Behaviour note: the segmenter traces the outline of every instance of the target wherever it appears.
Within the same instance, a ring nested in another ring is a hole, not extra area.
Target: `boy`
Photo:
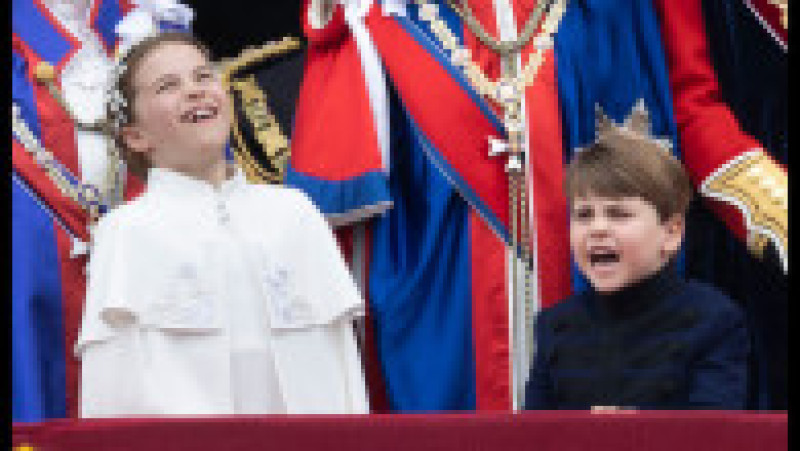
[[[623,127],[617,127],[601,114],[598,141],[578,153],[567,169],[565,187],[570,206],[570,244],[575,262],[592,287],[586,292],[577,294],[540,313],[536,323],[537,350],[527,384],[525,409],[560,409],[742,409],[745,401],[748,340],[742,314],[726,296],[703,284],[681,280],[673,262],[682,242],[685,213],[692,196],[691,184],[680,163],[660,143],[647,137],[647,112],[639,106]]]
[[[82,361],[81,417],[303,413],[367,413],[369,408],[351,320],[363,312],[362,300],[339,253],[332,234],[317,208],[300,192],[282,187],[247,184],[241,171],[228,166],[223,155],[232,120],[230,100],[204,46],[188,34],[166,33],[140,41],[126,56],[109,112],[128,167],[148,180],[143,195],[103,216],[94,231],[84,318],[76,349]]]

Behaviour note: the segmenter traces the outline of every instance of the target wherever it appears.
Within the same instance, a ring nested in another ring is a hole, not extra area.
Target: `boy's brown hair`
[[[125,120],[121,125],[122,126],[135,122],[135,110],[136,94],[134,86],[134,78],[139,66],[144,58],[154,50],[166,44],[175,43],[191,45],[200,50],[211,61],[212,55],[210,49],[191,34],[186,32],[172,31],[162,33],[146,38],[137,44],[127,53],[122,62],[125,66],[124,70],[116,81],[116,86],[125,102],[121,107],[121,112]],[[146,156],[138,152],[133,152],[128,149],[122,137],[119,129],[116,129],[113,137],[117,146],[121,151],[121,156],[130,172],[144,180],[151,165]],[[106,111],[108,118],[112,118],[119,113],[109,104]]]
[[[590,194],[605,197],[639,197],[654,205],[661,220],[665,221],[677,214],[684,215],[692,198],[693,192],[690,180],[682,164],[665,148],[657,141],[629,128],[612,126],[607,126],[595,143],[577,153],[567,167],[565,181],[565,192],[570,204],[576,199]]]

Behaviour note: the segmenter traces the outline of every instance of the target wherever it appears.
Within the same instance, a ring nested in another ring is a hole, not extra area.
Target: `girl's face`
[[[134,102],[133,121],[123,129],[123,137],[131,150],[146,153],[153,166],[167,168],[190,174],[203,175],[211,168],[224,163],[224,147],[229,137],[232,115],[230,102],[219,75],[200,49],[190,44],[178,42],[167,42],[157,47],[141,59],[132,76]]]

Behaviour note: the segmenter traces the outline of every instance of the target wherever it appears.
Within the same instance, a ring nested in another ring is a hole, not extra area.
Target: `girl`
[[[362,302],[326,223],[306,196],[290,188],[247,184],[241,171],[229,166],[223,154],[233,118],[230,101],[205,47],[188,34],[166,33],[139,42],[125,57],[110,111],[128,168],[148,180],[143,195],[105,215],[94,231],[84,318],[76,350],[82,361],[81,412],[82,417],[153,415],[306,413],[368,413],[363,376],[351,322],[363,312]]]

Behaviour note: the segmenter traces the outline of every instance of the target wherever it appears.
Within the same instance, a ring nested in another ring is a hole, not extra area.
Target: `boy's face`
[[[658,271],[680,247],[683,230],[683,219],[679,214],[662,223],[654,206],[640,197],[627,197],[613,198],[590,195],[573,199],[570,217],[570,242],[573,255],[580,269],[599,293],[610,293],[636,282]]]
[[[123,136],[131,150],[147,153],[154,166],[192,172],[224,160],[224,146],[229,136],[233,110],[219,75],[201,50],[190,44],[169,42],[158,46],[142,58],[133,75],[134,115],[132,123],[123,130]]]

